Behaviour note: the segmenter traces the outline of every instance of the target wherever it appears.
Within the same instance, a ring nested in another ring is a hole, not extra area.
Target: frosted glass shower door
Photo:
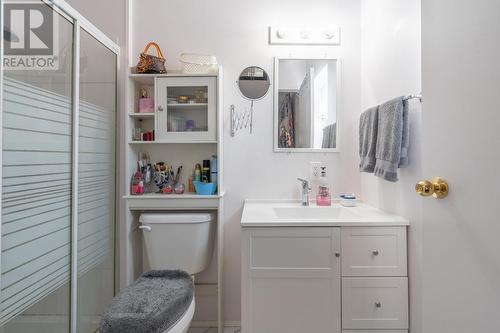
[[[106,306],[114,296],[115,288],[115,144],[117,55],[120,48],[64,2],[47,0],[35,2],[52,10],[57,22],[54,29],[58,47],[54,48],[58,68],[11,70],[1,72],[0,118],[2,157],[1,190],[0,333],[93,333]]]
[[[79,84],[80,90],[78,176],[78,257],[77,261],[78,273],[78,295],[77,300],[78,332],[94,332],[101,314],[114,295],[114,256],[115,164],[115,123],[116,101],[116,55],[84,30],[80,29],[80,69]]]
[[[4,333],[46,333],[68,333],[70,317],[71,225],[72,169],[73,66],[71,61],[63,61],[58,70],[5,70],[3,74],[3,88],[2,111],[3,115],[2,138],[2,201],[1,224],[1,258],[0,331]],[[59,23],[59,59],[73,59],[73,23],[56,13]]]

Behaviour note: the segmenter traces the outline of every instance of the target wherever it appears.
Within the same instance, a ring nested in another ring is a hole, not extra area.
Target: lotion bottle
[[[326,167],[321,167],[320,181],[319,183],[318,192],[316,198],[316,202],[317,206],[331,206],[331,195],[329,185],[326,178]]]

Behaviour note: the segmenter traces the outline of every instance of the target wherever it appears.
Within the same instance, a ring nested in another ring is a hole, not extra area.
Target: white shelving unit
[[[155,114],[153,113],[140,113],[136,112],[138,113],[129,113],[129,117],[135,118],[137,119],[141,119],[154,118],[155,116]]]
[[[120,288],[127,286],[137,278],[142,271],[142,235],[137,229],[140,212],[151,210],[178,211],[206,211],[217,212],[218,220],[217,244],[212,261],[216,264],[216,280],[211,281],[211,274],[203,272],[196,278],[196,295],[215,295],[218,319],[214,321],[193,322],[193,326],[219,326],[219,333],[223,332],[222,284],[223,208],[224,188],[223,184],[222,119],[222,70],[219,66],[218,74],[209,75],[203,74],[191,74],[187,75],[177,71],[170,71],[166,74],[157,75],[151,74],[129,74],[126,85],[125,136],[125,151],[122,157],[123,165],[128,183],[135,172],[139,153],[144,152],[148,153],[152,162],[163,161],[175,167],[183,166],[183,181],[186,186],[186,193],[181,195],[152,193],[138,196],[130,194],[130,188],[123,197],[125,209],[124,220],[120,222],[119,252],[120,258]],[[214,123],[207,127],[211,135],[193,135],[193,132],[180,130],[172,135],[164,135],[163,139],[158,139],[159,122],[166,126],[167,114],[159,115],[159,112],[166,112],[177,109],[178,114],[186,110],[192,114],[207,112],[207,119],[212,115]],[[210,159],[212,155],[217,155],[218,167],[218,189],[215,195],[198,195],[194,193],[188,193],[187,177],[196,163],[201,163],[205,159]],[[212,93],[206,103],[175,103],[167,102],[167,96],[157,97],[159,85],[167,83],[173,87],[188,86],[192,80],[194,87],[201,87],[200,82],[213,82]],[[150,97],[155,97],[155,113],[138,113],[139,89],[145,88]],[[155,141],[133,141],[133,129],[139,126],[146,131],[155,131]],[[158,111],[158,100],[165,101],[163,111]]]
[[[168,106],[178,108],[196,107],[199,107],[208,106],[208,103],[188,103],[184,104],[178,103],[167,103]]]

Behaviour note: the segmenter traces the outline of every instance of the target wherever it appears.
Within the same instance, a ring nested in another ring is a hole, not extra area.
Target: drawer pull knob
[[[335,252],[335,257],[338,257],[336,258],[340,257],[340,253],[339,252]]]
[[[378,256],[379,255],[379,251],[377,250],[373,250],[372,253],[374,256]]]
[[[375,302],[375,307],[377,308],[381,308],[381,302]]]

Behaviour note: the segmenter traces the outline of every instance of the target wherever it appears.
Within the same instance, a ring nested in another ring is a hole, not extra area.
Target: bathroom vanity
[[[297,201],[276,201],[246,200],[241,222],[242,230],[242,333],[301,333],[305,332],[354,333],[405,333],[409,330],[408,307],[407,243],[406,231],[409,222],[403,218],[383,212],[375,208],[361,204],[357,207],[343,207],[335,203],[331,207],[303,206]]]

